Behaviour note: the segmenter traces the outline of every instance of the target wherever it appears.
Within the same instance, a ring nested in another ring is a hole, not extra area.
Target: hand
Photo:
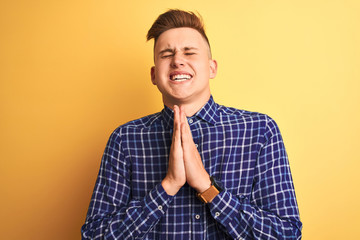
[[[175,195],[181,187],[185,184],[186,180],[185,170],[183,156],[183,152],[181,140],[181,130],[180,111],[179,107],[175,105],[174,108],[174,127],[172,139],[172,143],[170,151],[168,171],[166,176],[162,182],[162,185],[165,191],[170,195]]]
[[[181,133],[181,140],[182,144],[183,156],[184,163],[187,183],[192,187],[198,192],[203,192],[208,189],[211,185],[210,176],[206,171],[203,165],[201,157],[195,144],[193,140],[191,130],[187,120],[185,112],[183,106],[180,109]]]
[[[185,112],[183,107],[179,108],[176,104],[174,107],[174,128],[170,152],[168,172],[166,176],[162,182],[162,186],[169,195],[175,195],[186,182],[198,192],[203,192],[210,187],[211,183],[210,178],[203,165],[201,158],[193,140],[189,124],[188,124]]]

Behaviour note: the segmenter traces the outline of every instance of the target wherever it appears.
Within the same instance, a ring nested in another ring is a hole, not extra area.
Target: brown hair
[[[198,16],[194,13],[189,11],[185,11],[177,9],[171,9],[166,12],[160,15],[155,21],[149,30],[147,34],[147,41],[154,39],[154,47],[157,40],[160,35],[164,32],[173,28],[177,28],[186,27],[192,28],[198,31],[203,37],[206,41],[208,45],[210,51],[210,44],[205,32],[203,21],[199,13]]]

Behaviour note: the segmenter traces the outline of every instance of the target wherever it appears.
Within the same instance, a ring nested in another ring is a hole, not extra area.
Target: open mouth
[[[192,75],[188,74],[171,74],[170,77],[171,80],[177,82],[182,82],[188,80],[192,78]]]

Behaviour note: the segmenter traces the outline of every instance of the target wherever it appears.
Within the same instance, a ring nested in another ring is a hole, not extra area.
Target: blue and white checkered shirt
[[[166,107],[161,112],[126,123],[115,130],[107,143],[85,223],[82,228],[82,239],[254,239],[301,239],[301,224],[288,159],[279,130],[275,122],[266,115],[222,106],[215,103],[211,96],[209,100],[194,116],[188,118],[193,138],[208,173],[222,183],[224,190],[208,204],[202,203],[196,196],[195,190],[185,184],[175,196],[169,196],[162,187],[161,182],[166,175],[173,130],[173,111]]]

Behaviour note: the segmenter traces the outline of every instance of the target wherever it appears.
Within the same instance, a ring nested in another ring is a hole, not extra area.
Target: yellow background
[[[360,3],[356,0],[311,0],[293,1],[289,0],[175,1],[66,0],[58,1],[41,0],[23,1],[1,0],[0,5],[0,184],[0,231],[2,239],[80,239],[80,228],[84,221],[104,148],[110,134],[119,124],[162,110],[161,96],[150,81],[150,68],[152,64],[152,43],[144,41],[147,31],[157,16],[169,8],[180,8],[200,12],[204,18],[214,57],[218,61],[219,69],[217,78],[211,81],[212,92],[217,103],[244,109],[266,113],[276,120],[281,129],[289,157],[303,225],[303,239],[353,239],[358,236],[360,189],[359,185],[360,83]]]

